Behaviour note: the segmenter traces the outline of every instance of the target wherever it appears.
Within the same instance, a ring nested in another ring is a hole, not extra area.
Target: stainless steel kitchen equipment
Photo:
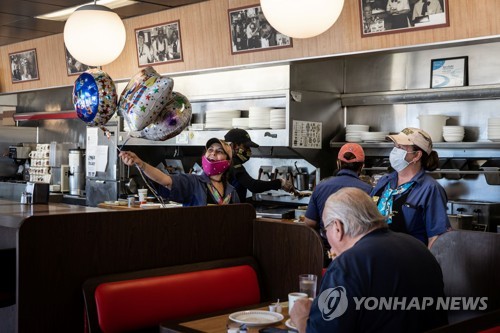
[[[467,200],[450,200],[448,204],[449,212],[456,215],[460,214],[472,216],[472,230],[496,232],[498,227],[500,224],[500,203],[496,202],[469,201]]]
[[[85,194],[85,149],[76,148],[78,149],[69,149],[69,192],[71,195],[84,196]]]
[[[120,192],[125,190],[119,177],[119,162],[117,146],[118,121],[114,117],[105,125],[110,134],[109,139],[101,129],[97,130],[97,146],[108,146],[106,159],[107,161],[106,166],[104,171],[97,171],[92,175],[87,175],[85,187],[86,202],[87,206],[96,206],[100,203],[107,201],[113,201],[118,199]],[[123,178],[123,182],[127,182],[129,178],[124,178],[127,175],[124,167],[122,171]],[[88,154],[88,146],[89,142],[87,142],[87,156]],[[123,193],[127,195],[128,191]]]

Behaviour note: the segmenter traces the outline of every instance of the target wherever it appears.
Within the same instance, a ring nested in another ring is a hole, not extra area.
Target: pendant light
[[[80,62],[90,66],[102,66],[112,62],[122,53],[126,40],[126,34],[124,24],[117,14],[107,7],[98,4],[94,0],[94,4],[82,6],[75,10],[67,20],[64,29],[64,41],[67,48],[71,55]]]
[[[328,30],[337,20],[342,10],[344,4],[344,0],[309,0],[305,1],[301,0],[261,0],[260,2],[264,15],[273,28],[281,33],[294,38],[308,38],[316,36]]]

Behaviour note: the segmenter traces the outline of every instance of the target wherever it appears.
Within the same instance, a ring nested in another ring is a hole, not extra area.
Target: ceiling
[[[37,19],[34,17],[66,8],[80,5],[91,2],[93,0],[0,0],[0,46],[11,44],[56,34],[62,33],[64,28],[64,22]],[[201,2],[206,0],[135,0],[138,2],[130,6],[119,8],[114,10],[122,19],[151,13],[190,4]]]

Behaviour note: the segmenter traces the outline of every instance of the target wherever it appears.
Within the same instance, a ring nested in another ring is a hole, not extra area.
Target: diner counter
[[[62,214],[87,213],[100,212],[105,211],[105,209],[60,203],[36,204],[28,205],[13,201],[0,199],[0,227],[19,228],[25,219],[31,216],[46,216]]]

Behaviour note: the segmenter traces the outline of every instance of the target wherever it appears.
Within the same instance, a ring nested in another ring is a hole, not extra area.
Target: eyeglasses
[[[221,148],[213,148],[211,147],[207,149],[207,153],[210,154],[216,154],[214,155],[222,154],[227,155],[225,151]]]
[[[333,221],[329,223],[325,226],[326,227],[320,228],[320,236],[324,238],[328,238],[326,237],[327,229],[328,227],[333,224]]]

